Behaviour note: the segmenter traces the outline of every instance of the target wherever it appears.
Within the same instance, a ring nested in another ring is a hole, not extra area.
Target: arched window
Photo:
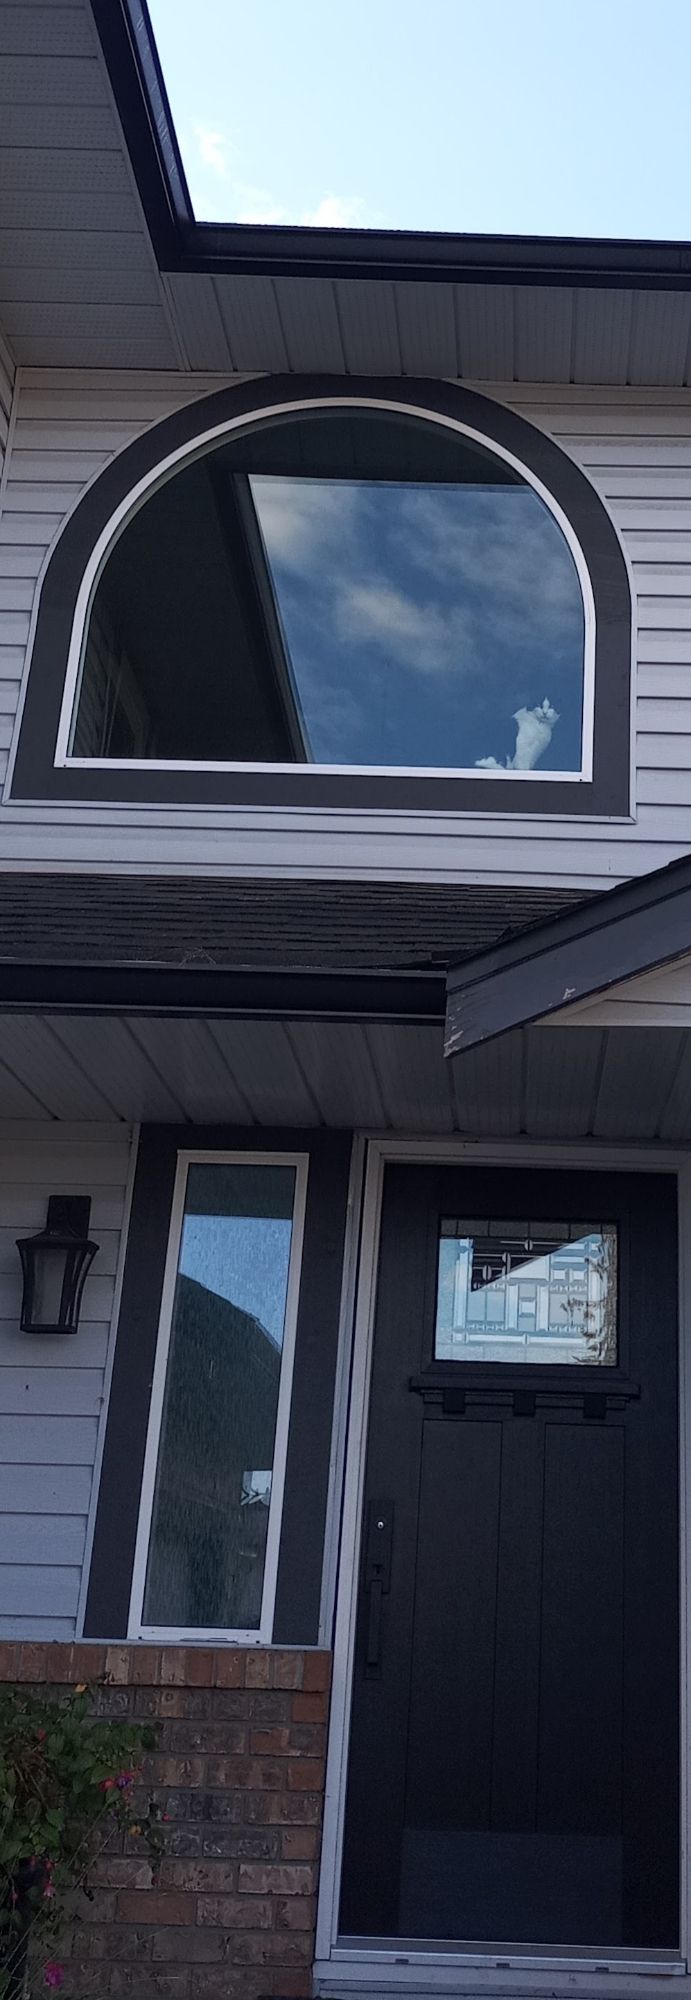
[[[114,797],[276,797],[351,803],[433,803],[493,810],[510,798],[513,810],[555,810],[578,810],[578,790],[593,788],[595,703],[598,620],[591,563],[555,480],[577,495],[602,559],[603,522],[611,563],[607,612],[611,653],[613,585],[618,585],[623,620],[614,652],[621,664],[628,641],[628,587],[615,533],[588,483],[554,446],[507,412],[463,391],[426,392],[424,408],[401,382],[397,398],[339,387],[339,396],[267,400],[266,385],[224,393],[225,404],[252,394],[257,408],[206,429],[196,407],[197,437],[156,460],[109,514],[84,566],[76,589],[53,768],[98,797],[106,777]],[[22,744],[14,780],[22,781]],[[96,496],[98,481],[77,512]]]

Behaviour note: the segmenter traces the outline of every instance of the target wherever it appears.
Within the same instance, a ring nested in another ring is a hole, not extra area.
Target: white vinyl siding
[[[691,397],[683,390],[478,385],[547,432],[576,460],[601,494],[623,539],[635,590],[636,780],[633,824],[486,814],[454,818],[449,815],[223,808],[5,805],[0,814],[0,865],[241,875],[292,874],[445,880],[570,881],[594,888],[659,866],[691,847]],[[108,374],[23,370],[0,529],[0,761],[6,765],[40,571],[57,532],[86,486],[118,449],[180,405],[224,385],[224,377],[126,373]]]
[[[0,1638],[71,1638],[76,1629],[94,1479],[103,1423],[131,1155],[131,1136],[126,1126],[81,1127],[33,1122],[22,1125],[0,1125]],[[79,1327],[75,1336],[35,1336],[19,1332],[21,1276],[16,1237],[43,1228],[50,1193],[90,1194],[92,1202],[90,1229],[100,1248],[91,1273],[87,1278]]]

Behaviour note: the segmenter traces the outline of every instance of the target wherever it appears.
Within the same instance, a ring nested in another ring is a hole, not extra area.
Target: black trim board
[[[187,971],[166,966],[0,965],[0,1010],[111,1014],[130,1011],[147,1015],[216,1018],[309,1019],[403,1021],[410,1023],[440,1022],[444,1017],[445,979],[443,970],[402,974],[381,972],[304,972],[290,968]]]
[[[691,858],[684,857],[661,870],[608,891],[579,908],[560,913],[450,970],[448,974],[444,1055],[458,1055],[516,1027],[526,1025],[691,951]]]
[[[239,804],[373,810],[385,809],[549,815],[626,817],[629,811],[630,740],[631,600],[625,558],[611,519],[591,483],[570,458],[542,432],[495,401],[454,385],[410,378],[287,377],[267,377],[213,393],[158,423],[117,455],[78,502],[50,556],[42,586],[26,696],[11,787],[11,799],[153,804]],[[54,760],[69,647],[78,592],[93,548],[120,504],[166,456],[193,444],[206,431],[238,417],[256,420],[257,412],[318,401],[333,397],[343,406],[372,400],[407,405],[427,416],[456,419],[508,450],[539,479],[570,521],[589,571],[595,604],[595,685],[593,781],[535,780],[349,772],[321,774],[297,764],[289,772],[156,770],[143,763],[135,769],[55,767]]]
[[[194,217],[146,0],[90,0],[153,245],[161,270],[212,273],[310,276],[431,282],[593,287],[687,291],[691,286],[691,246],[688,242],[534,237],[363,229],[356,230],[204,223]]]
[[[273,1637],[276,1643],[310,1645],[318,1642],[321,1583],[339,1323],[340,1295],[351,1147],[351,1133],[284,1130],[250,1133],[245,1129],[149,1126],[142,1129],[136,1168],[85,1618],[87,1638],[126,1638],[142,1478],[178,1150],[215,1151],[309,1153],[310,1160]]]

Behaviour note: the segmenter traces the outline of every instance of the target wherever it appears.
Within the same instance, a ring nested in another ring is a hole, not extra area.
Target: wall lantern
[[[20,1327],[22,1331],[47,1334],[76,1333],[85,1279],[99,1247],[88,1236],[91,1201],[89,1196],[81,1197],[52,1195],[49,1199],[45,1228],[33,1236],[16,1240],[24,1273]]]

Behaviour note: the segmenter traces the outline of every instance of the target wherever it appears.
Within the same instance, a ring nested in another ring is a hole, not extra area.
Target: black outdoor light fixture
[[[22,1331],[47,1334],[67,1334],[76,1332],[85,1279],[99,1247],[88,1235],[91,1201],[90,1196],[67,1196],[51,1195],[49,1199],[45,1228],[33,1236],[16,1240],[23,1271],[23,1290],[20,1325]]]

